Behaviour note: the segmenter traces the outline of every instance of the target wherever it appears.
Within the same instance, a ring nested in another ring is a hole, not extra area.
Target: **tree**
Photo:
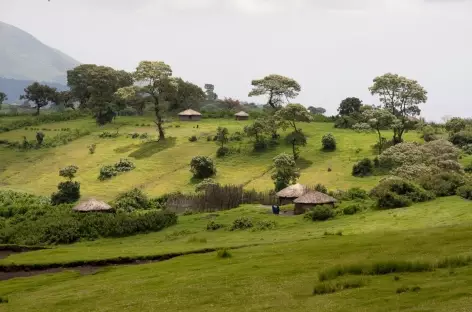
[[[225,144],[229,142],[229,140],[228,136],[229,132],[227,128],[223,127],[218,127],[217,130],[217,141],[220,145],[221,148],[223,148]]]
[[[165,134],[163,126],[163,114],[164,108],[162,104],[166,97],[169,97],[169,93],[173,92],[172,89],[176,87],[171,80],[172,70],[170,66],[161,61],[141,61],[133,74],[132,74],[135,81],[139,86],[131,86],[120,89],[116,92],[116,95],[124,99],[135,97],[137,93],[141,93],[149,97],[154,104],[154,111],[156,119],[155,123],[158,129],[159,136],[159,140],[165,140]]]
[[[312,121],[312,116],[303,105],[299,104],[290,104],[276,112],[275,116],[279,118],[285,122],[281,126],[286,129],[287,124],[293,127],[294,131],[298,131],[297,127],[296,122],[308,122]]]
[[[268,100],[267,104],[272,108],[276,109],[280,108],[285,101],[296,98],[301,90],[299,83],[294,80],[290,78],[279,75],[269,75],[262,79],[252,81],[253,88],[249,94],[250,97],[255,96],[267,96]]]
[[[273,159],[273,168],[271,177],[274,182],[276,191],[279,191],[287,187],[291,184],[295,184],[300,176],[299,170],[296,166],[296,163],[293,156],[284,153],[277,156]]]
[[[60,91],[55,93],[54,98],[52,101],[55,105],[62,105],[67,108],[71,108],[75,110],[74,101],[75,100],[70,91]]]
[[[49,87],[48,85],[39,84],[37,81],[32,84],[24,89],[25,94],[20,96],[20,99],[30,101],[34,103],[36,108],[36,115],[40,115],[40,109],[45,106],[47,106],[50,102],[54,101],[57,92],[56,88]]]
[[[365,119],[372,129],[376,131],[378,135],[378,142],[379,156],[382,152],[384,143],[386,140],[382,137],[381,130],[391,129],[393,127],[398,126],[397,118],[389,111],[385,109],[374,109],[372,110],[366,110],[363,114],[364,119]]]
[[[339,116],[350,116],[355,115],[360,113],[362,105],[362,101],[359,99],[355,97],[351,97],[344,99],[340,104],[338,111]]]
[[[264,121],[265,120],[257,119],[250,125],[245,126],[244,131],[248,137],[254,137],[256,142],[264,141],[264,134],[267,130]]]
[[[216,101],[218,98],[218,96],[214,91],[215,88],[213,84],[205,84],[204,88],[205,88],[206,97],[208,101]]]
[[[198,108],[201,102],[205,100],[206,96],[204,91],[198,86],[190,82],[184,80],[180,78],[172,78],[172,83],[168,84],[169,89],[167,93],[166,98],[170,105],[169,110],[173,111],[181,109]]]
[[[326,151],[332,151],[336,150],[336,140],[333,134],[329,133],[323,136],[321,141],[322,141],[323,150]]]
[[[238,100],[230,98],[225,98],[225,99],[220,101],[220,102],[225,109],[233,111],[241,108],[241,102]]]
[[[6,94],[2,92],[0,92],[0,108],[4,101],[8,100],[8,98]]]
[[[292,151],[294,160],[298,160],[300,152],[300,146],[306,146],[307,142],[306,137],[301,130],[297,130],[299,131],[294,131],[287,136],[286,138],[286,142],[291,145],[292,145]]]
[[[387,73],[387,74],[375,78],[374,83],[369,89],[372,95],[378,95],[385,108],[398,118],[398,126],[393,128],[394,134],[393,140],[395,144],[402,143],[404,132],[408,130],[411,123],[412,118],[419,115],[421,111],[418,104],[426,103],[427,99],[427,92],[418,82],[396,74]]]
[[[309,110],[311,114],[325,115],[324,114],[326,113],[326,109],[325,109],[321,107],[315,107],[311,106],[309,107],[308,108],[308,112]]]
[[[67,70],[67,85],[69,86],[72,96],[78,100],[81,108],[85,108],[88,101],[91,95],[89,88],[89,73],[97,67],[97,65],[91,64],[83,64],[78,66],[71,70]]]
[[[457,117],[453,117],[446,122],[446,130],[452,134],[450,135],[452,135],[461,131],[465,130],[465,129],[467,126],[467,124],[465,120],[461,118]]]
[[[60,182],[58,185],[58,192],[52,194],[51,199],[52,204],[56,205],[68,203],[74,203],[80,199],[80,183],[73,180],[78,170],[78,167],[74,165],[62,169],[59,171],[59,175],[69,180],[65,182]]]

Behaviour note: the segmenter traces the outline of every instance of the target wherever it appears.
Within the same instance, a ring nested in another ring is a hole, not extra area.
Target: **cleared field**
[[[245,125],[249,123],[230,120],[206,120],[196,123],[169,123],[166,130],[169,138],[167,143],[147,142],[137,139],[126,138],[126,134],[133,132],[156,134],[152,118],[118,117],[116,124],[98,128],[90,118],[65,122],[47,124],[36,128],[55,129],[67,128],[74,129],[88,129],[91,134],[60,147],[22,152],[1,147],[0,184],[1,188],[48,195],[55,191],[59,178],[56,174],[60,168],[72,164],[79,166],[78,181],[82,183],[81,189],[83,198],[94,197],[107,200],[111,199],[119,193],[136,186],[140,187],[153,197],[174,191],[192,191],[194,186],[189,169],[190,160],[197,155],[207,155],[215,158],[218,172],[215,180],[225,184],[245,184],[247,188],[252,188],[263,191],[273,188],[269,172],[273,157],[282,152],[291,153],[291,148],[283,143],[273,149],[263,153],[254,153],[247,139],[241,142],[232,142],[231,146],[241,151],[223,159],[216,159],[215,155],[217,147],[215,143],[207,141],[207,137],[214,135],[218,126],[227,127],[231,133],[238,131],[242,132]],[[331,189],[344,189],[354,186],[369,188],[375,185],[379,178],[375,177],[360,179],[351,176],[352,165],[360,159],[373,154],[371,147],[376,141],[376,134],[361,134],[348,130],[335,129],[331,123],[300,124],[308,137],[308,145],[302,149],[299,165],[302,170],[300,182],[310,184],[322,183]],[[121,158],[131,158],[136,165],[136,170],[118,176],[110,181],[102,182],[97,180],[100,166],[116,163]],[[321,152],[321,137],[328,132],[333,133],[337,140],[338,149],[331,153]],[[0,139],[21,140],[25,136],[29,139],[34,139],[35,131],[20,129],[0,134]],[[112,139],[102,139],[97,136],[103,131],[115,132],[118,128],[122,136]],[[89,155],[87,147],[92,144],[97,144],[95,155]],[[407,134],[407,141],[419,140],[418,135],[413,132]],[[193,135],[200,137],[197,142],[189,142],[188,138]],[[46,137],[59,132],[45,131]]]

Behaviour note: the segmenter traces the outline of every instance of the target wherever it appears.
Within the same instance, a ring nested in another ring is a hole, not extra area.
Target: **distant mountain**
[[[30,80],[20,80],[4,78],[0,78],[0,91],[6,93],[8,97],[7,103],[19,103],[19,97],[24,93],[24,89],[31,84],[36,81]],[[53,82],[40,82],[48,85],[51,87],[57,88],[58,91],[65,91],[69,88],[65,85]]]
[[[66,76],[67,70],[72,69],[81,63],[59,51],[44,44],[30,34],[18,28],[0,21],[0,78],[8,78],[0,80],[0,91],[4,92],[8,95],[10,100],[14,100],[18,97],[18,93],[23,93],[23,89],[29,84],[34,81],[40,81],[47,82],[54,87],[63,88],[66,83]]]

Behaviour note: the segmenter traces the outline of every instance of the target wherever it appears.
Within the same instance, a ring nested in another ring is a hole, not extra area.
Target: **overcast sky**
[[[0,20],[14,25],[32,34],[45,43],[62,51],[83,63],[95,63],[132,71],[140,60],[161,60],[171,65],[175,74],[202,86],[206,83],[213,83],[220,97],[233,97],[246,100],[252,79],[275,73],[292,77],[302,85],[302,92],[296,101],[308,106],[322,106],[334,114],[341,99],[352,96],[358,97],[367,103],[377,103],[368,91],[374,77],[391,71],[419,81],[429,92],[429,101],[423,108],[423,117],[438,120],[445,115],[472,116],[472,1],[464,0],[49,0],[0,0]]]

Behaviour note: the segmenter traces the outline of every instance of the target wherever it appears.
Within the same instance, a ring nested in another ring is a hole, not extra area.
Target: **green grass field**
[[[211,156],[216,160],[217,172],[216,180],[223,184],[245,184],[246,188],[264,191],[274,188],[269,171],[273,157],[282,152],[291,153],[291,148],[282,143],[276,148],[263,153],[254,153],[248,141],[230,143],[234,148],[242,150],[239,154],[235,154],[223,159],[216,159],[217,144],[206,141],[207,136],[214,135],[218,126],[227,127],[231,133],[242,131],[247,122],[239,122],[231,120],[207,120],[196,123],[171,123],[166,130],[168,137],[175,138],[164,144],[128,138],[125,135],[132,132],[147,133],[155,136],[156,132],[151,118],[119,117],[116,124],[100,128],[90,119],[84,119],[43,125],[35,128],[46,129],[77,128],[91,130],[91,134],[60,147],[22,152],[0,147],[1,158],[0,171],[0,188],[23,191],[47,196],[56,190],[56,186],[60,179],[57,173],[60,168],[73,164],[79,167],[78,180],[81,184],[82,196],[110,200],[120,193],[137,186],[153,197],[174,191],[193,191],[194,185],[191,180],[189,164],[192,157],[199,155]],[[300,164],[301,174],[300,183],[313,184],[321,183],[332,189],[346,189],[353,186],[359,186],[369,189],[377,183],[379,177],[355,178],[351,175],[352,166],[356,161],[373,154],[371,147],[376,141],[376,134],[361,134],[348,130],[335,129],[331,123],[300,124],[304,131],[309,137],[307,146],[302,148]],[[119,176],[109,181],[101,182],[97,179],[101,166],[114,163],[121,158],[130,158],[136,165],[136,170]],[[330,132],[336,135],[338,150],[331,153],[321,152],[321,136]],[[25,136],[29,139],[34,139],[36,131],[21,129],[0,134],[0,139],[21,140]],[[100,139],[97,135],[103,131],[114,131],[118,127],[122,136],[115,139]],[[95,143],[97,146],[95,155],[89,155],[87,146]],[[413,132],[406,135],[408,140],[419,140],[418,135]],[[192,135],[199,136],[199,141],[192,143],[187,140]],[[44,131],[47,139],[59,132]]]
[[[246,205],[236,209],[214,213],[179,216],[178,224],[159,232],[120,238],[87,241],[30,252],[14,254],[0,260],[0,265],[43,265],[114,259],[121,257],[139,257],[192,252],[208,249],[229,248],[230,258],[218,258],[216,252],[184,255],[165,261],[146,264],[109,266],[85,275],[72,269],[57,273],[0,281],[0,297],[9,303],[0,303],[0,311],[283,311],[361,312],[408,311],[472,311],[472,264],[466,262],[460,266],[419,272],[378,275],[343,276],[322,285],[358,285],[360,288],[340,290],[329,294],[313,295],[314,285],[320,285],[318,273],[335,266],[360,265],[364,266],[382,261],[421,261],[434,263],[447,257],[472,256],[472,203],[457,197],[447,197],[401,209],[389,210],[372,209],[350,216],[340,215],[326,222],[311,222],[300,216],[272,215],[269,206]],[[263,153],[253,153],[249,141],[230,143],[233,148],[240,148],[241,152],[222,159],[216,159],[216,144],[205,139],[220,126],[228,127],[231,133],[242,130],[247,123],[228,120],[207,120],[196,123],[171,123],[166,130],[169,138],[165,144],[128,138],[126,134],[134,132],[156,135],[151,118],[119,117],[115,124],[99,128],[91,118],[37,126],[49,136],[55,135],[60,128],[87,129],[91,134],[60,147],[22,152],[0,147],[0,188],[47,195],[54,191],[59,180],[58,169],[73,163],[80,168],[77,180],[81,182],[82,198],[94,197],[109,201],[121,192],[140,186],[151,197],[174,191],[193,191],[189,162],[195,155],[208,155],[215,159],[218,172],[215,180],[225,184],[240,184],[263,191],[273,188],[269,171],[274,156],[282,152],[290,152],[290,148],[282,143],[276,148]],[[351,175],[352,166],[357,160],[374,155],[371,146],[376,142],[376,135],[336,129],[329,123],[301,124],[308,137],[308,146],[301,151],[301,183],[311,184],[322,183],[332,190],[359,186],[366,189],[373,188],[381,177],[355,178]],[[99,167],[126,157],[136,163],[136,169],[105,182],[98,181]],[[242,215],[256,221],[275,221],[276,227],[269,230],[229,230],[233,221]],[[0,134],[0,140],[22,140],[24,135],[33,140],[36,130],[20,129]],[[321,152],[321,137],[330,131],[337,139],[338,150],[331,153]],[[101,139],[97,136],[104,131],[115,132],[117,127],[122,136],[114,139]],[[210,219],[226,227],[216,231],[206,231]],[[406,135],[407,141],[421,141],[416,131]],[[96,154],[90,155],[86,146],[96,143]],[[193,144],[187,140],[193,134],[200,138]],[[465,164],[472,160],[470,156],[460,160]]]

